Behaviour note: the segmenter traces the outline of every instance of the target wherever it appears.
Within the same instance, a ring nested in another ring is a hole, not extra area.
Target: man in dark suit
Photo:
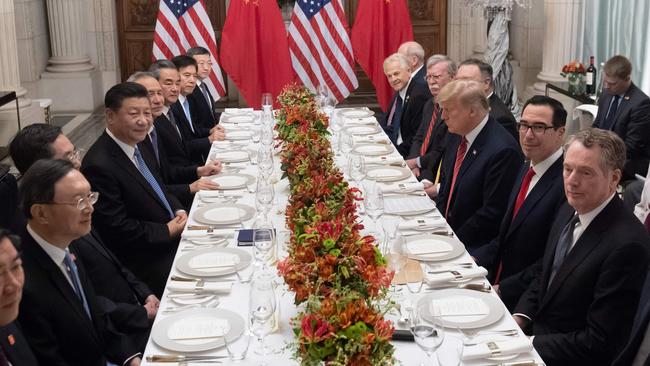
[[[499,98],[494,92],[493,87],[493,69],[489,64],[477,59],[469,59],[459,63],[458,70],[456,77],[458,79],[475,80],[481,84],[490,104],[490,115],[512,135],[518,143],[519,135],[517,131],[516,120],[508,108]]]
[[[0,229],[0,305],[3,310],[0,314],[0,364],[6,365],[8,361],[15,365],[38,366],[37,361],[29,345],[22,334],[15,321],[17,317],[24,283],[24,272],[22,266],[22,261],[19,252],[19,238],[10,234],[8,230]]]
[[[16,179],[10,172],[10,165],[0,164],[0,202],[4,202],[0,208],[0,227],[8,228],[12,228],[18,212],[18,189]]]
[[[176,66],[180,75],[180,92],[177,102],[171,106],[174,117],[192,156],[194,161],[198,161],[205,162],[210,149],[212,142],[225,139],[225,134],[223,128],[219,126],[205,127],[203,123],[199,123],[200,116],[197,111],[196,100],[189,97],[193,92],[196,86],[197,63],[192,57],[181,55],[173,58],[172,61]]]
[[[385,73],[389,83],[395,92],[390,104],[390,108],[386,117],[380,120],[381,125],[397,149],[403,157],[407,157],[409,153],[413,138],[417,131],[422,117],[422,108],[426,100],[430,98],[430,94],[426,86],[412,81],[411,70],[408,60],[403,54],[395,53],[386,58],[383,65]]]
[[[500,226],[498,237],[473,253],[477,263],[489,269],[489,278],[495,287],[499,289],[501,298],[509,309],[513,309],[521,295],[525,291],[537,273],[533,264],[543,257],[550,227],[560,206],[566,201],[563,188],[562,174],[563,166],[562,149],[567,113],[560,102],[552,98],[538,95],[525,102],[519,127],[520,144],[527,160],[521,167],[508,201],[508,206]]]
[[[622,352],[615,359],[611,366],[644,366],[650,364],[650,338],[648,326],[650,319],[650,272],[643,285],[639,303],[633,323],[629,339]]]
[[[625,142],[627,154],[622,179],[623,183],[635,179],[635,174],[646,176],[650,159],[650,98],[631,81],[632,66],[629,60],[623,56],[617,55],[606,62],[603,71],[603,93],[599,99],[598,113],[594,121],[593,127],[614,131]]]
[[[169,159],[165,142],[160,136],[159,129],[154,122],[146,138],[137,145],[141,148],[149,150],[150,154],[156,156],[156,162],[155,166],[170,192],[177,197],[188,211],[192,203],[195,193],[201,190],[215,190],[220,187],[209,179],[201,179],[202,176],[209,176],[221,172],[221,163],[215,160],[207,163],[203,166],[173,164]],[[162,115],[164,100],[162,89],[157,79],[151,72],[138,72],[129,77],[128,81],[135,82],[147,88],[152,114],[154,120]]]
[[[425,52],[423,48],[419,43],[412,41],[408,41],[400,45],[397,52],[407,57],[410,66],[411,72],[411,81],[420,84],[424,87],[427,87],[426,83],[425,78],[426,71],[424,67],[425,56]]]
[[[197,63],[197,75],[196,86],[188,98],[195,100],[193,104],[195,108],[192,112],[197,118],[199,124],[210,129],[219,123],[220,114],[216,110],[216,101],[206,82],[209,78],[212,71],[212,60],[209,50],[203,47],[197,46],[187,50],[186,55],[194,58]]]
[[[72,241],[89,233],[91,226],[91,217],[97,196],[81,173],[75,169],[70,162],[62,160],[39,160],[32,165],[21,179],[21,205],[28,220],[26,231],[23,235],[22,257],[26,280],[20,305],[19,321],[26,338],[41,365],[83,365],[106,366],[108,361],[120,365],[140,365],[141,347],[130,337],[115,330],[97,304],[97,299],[92,285],[86,274],[84,263],[69,246]]]
[[[512,189],[519,168],[523,160],[517,142],[488,114],[489,106],[480,84],[470,80],[455,80],[444,86],[439,95],[439,102],[443,108],[442,117],[453,135],[447,141],[441,172],[440,189],[436,202],[439,209],[445,216],[449,224],[466,247],[470,254],[497,236],[499,225],[506,210],[508,197]]]
[[[566,146],[563,171],[564,185],[567,202],[559,211],[551,228],[542,265],[542,270],[518,302],[513,316],[522,329],[532,329],[534,347],[548,365],[610,365],[614,358],[622,349],[629,334],[650,258],[650,240],[643,226],[633,214],[626,211],[616,193],[625,159],[625,147],[623,141],[611,131],[588,129],[574,134]]]
[[[423,106],[421,124],[412,142],[409,158],[406,162],[413,172],[415,176],[422,180],[425,179],[434,184],[442,157],[447,133],[447,127],[441,117],[442,111],[436,99],[441,89],[454,78],[457,69],[455,62],[445,55],[433,55],[427,61],[425,80],[432,96]]]
[[[154,168],[155,158],[145,149],[140,150],[136,145],[146,138],[152,124],[151,111],[146,89],[139,84],[126,82],[112,87],[105,95],[107,129],[90,148],[83,160],[81,170],[100,195],[93,216],[96,228],[102,238],[121,261],[153,290],[156,295],[161,296],[178,244],[178,240],[188,216],[176,198],[169,193]]]

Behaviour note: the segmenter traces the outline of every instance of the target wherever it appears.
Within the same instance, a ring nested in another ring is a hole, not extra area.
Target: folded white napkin
[[[370,117],[357,118],[343,117],[344,126],[359,125],[365,125],[371,123],[376,123],[377,121],[375,117],[373,116],[368,116]]]
[[[204,282],[203,286],[199,289],[196,282],[173,281],[169,281],[167,288],[169,291],[178,292],[195,292],[199,291],[209,293],[214,293],[221,294],[230,293],[232,286],[232,282]]]
[[[241,196],[247,193],[241,190],[200,190],[199,193],[199,198],[203,199],[204,198],[209,198],[207,199],[213,198],[230,197]]]
[[[450,272],[442,272],[444,273],[426,274],[425,277],[425,281],[429,286],[433,286],[447,284],[451,281],[456,279],[455,275]],[[462,268],[454,269],[454,271],[460,273],[463,279],[468,279],[472,278],[483,277],[487,275],[487,270],[483,267],[475,267],[471,268]]]
[[[214,141],[212,144],[213,148],[219,149],[222,150],[240,150],[245,147],[249,145],[249,143],[245,142],[237,142],[229,140],[217,140],[219,141]]]
[[[215,229],[210,233],[206,230],[186,230],[182,232],[181,237],[184,239],[200,239],[208,237],[209,234],[211,237],[221,236],[222,237],[232,237],[233,233],[233,229]]]
[[[532,342],[526,337],[518,337],[510,339],[495,341],[494,342],[497,346],[500,352],[497,357],[517,354],[527,352],[531,352],[533,348]],[[463,360],[466,361],[485,358],[493,356],[492,350],[488,347],[487,341],[486,343],[482,343],[472,346],[465,346],[463,353]]]
[[[442,218],[419,218],[402,222],[398,225],[400,230],[413,230],[420,231],[431,230],[442,227],[446,227],[446,221]]]
[[[367,164],[384,164],[399,163],[403,163],[403,160],[401,156],[370,156],[368,157],[364,157],[364,162]]]
[[[406,193],[419,192],[424,190],[423,182],[407,182],[405,183],[396,183],[386,184],[380,187],[383,193]]]
[[[383,135],[371,135],[369,136],[353,136],[353,142],[354,144],[363,143],[381,143],[385,144],[390,143],[390,141],[387,136]]]
[[[252,108],[225,108],[224,111],[225,114],[229,114],[232,115],[248,113],[252,112],[255,110]]]

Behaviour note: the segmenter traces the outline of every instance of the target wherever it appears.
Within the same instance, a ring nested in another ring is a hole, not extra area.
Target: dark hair
[[[42,159],[35,162],[26,172],[22,177],[19,189],[19,195],[22,209],[27,218],[32,217],[30,212],[32,205],[40,203],[52,203],[55,193],[55,184],[67,174],[75,168],[70,161],[54,159]]]
[[[177,68],[175,64],[171,61],[166,59],[158,59],[150,65],[148,71],[152,73],[156,79],[160,79],[160,70],[163,69],[172,69],[177,70]]]
[[[183,55],[178,55],[180,56],[176,56],[171,60],[174,64],[178,70],[190,66],[194,66],[198,71],[198,65],[195,59],[189,56]]]
[[[210,55],[210,51],[205,48],[200,46],[196,46],[191,48],[186,51],[186,55],[191,57],[197,55]]]
[[[132,82],[124,82],[115,85],[106,92],[105,99],[105,108],[109,108],[114,111],[118,111],[121,107],[124,99],[131,98],[148,98],[148,93],[145,87],[140,84]]]
[[[521,111],[525,110],[528,105],[543,106],[547,106],[551,108],[553,112],[552,122],[552,126],[556,129],[562,127],[566,125],[567,112],[559,101],[553,98],[547,96],[541,95],[535,95],[525,102]]]
[[[39,123],[27,126],[18,132],[12,140],[9,147],[9,151],[12,159],[17,169],[22,175],[36,161],[40,159],[49,159],[55,154],[50,145],[62,134],[61,128],[53,125]]]
[[[623,80],[627,79],[630,75],[632,71],[632,66],[630,61],[624,56],[620,55],[616,55],[611,58],[605,63],[604,67],[604,71],[606,75],[617,78]]]
[[[491,65],[481,60],[475,58],[471,58],[461,62],[458,66],[459,67],[466,65],[474,65],[478,67],[481,73],[484,78],[489,78],[491,86],[493,82],[493,69]]]
[[[14,247],[19,254],[21,251],[21,238],[17,235],[12,234],[11,231],[10,231],[6,229],[0,228],[0,242],[6,238],[7,238]]]

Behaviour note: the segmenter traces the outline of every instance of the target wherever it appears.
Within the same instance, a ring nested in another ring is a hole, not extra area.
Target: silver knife
[[[148,362],[166,362],[175,363],[191,361],[205,361],[212,360],[217,361],[221,359],[227,358],[227,356],[212,356],[208,355],[202,356],[195,356],[173,355],[148,355],[146,358]]]

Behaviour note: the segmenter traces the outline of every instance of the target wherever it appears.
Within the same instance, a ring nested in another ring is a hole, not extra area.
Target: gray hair
[[[127,82],[137,82],[137,81],[147,77],[150,77],[155,79],[158,80],[158,77],[155,76],[154,73],[147,71],[138,71],[134,73],[127,79]]]
[[[172,61],[165,59],[160,59],[152,63],[148,70],[148,71],[152,73],[156,79],[160,79],[160,69],[172,69],[177,70],[176,66]]]
[[[564,146],[565,153],[573,143],[578,142],[582,144],[586,148],[590,149],[596,146],[601,148],[601,167],[604,172],[613,171],[617,169],[622,172],[626,158],[626,149],[625,144],[621,138],[615,133],[611,131],[594,128],[590,128],[580,131],[570,137],[569,141]]]
[[[398,53],[394,53],[389,56],[384,60],[383,65],[384,70],[386,69],[387,65],[393,62],[398,62],[400,66],[401,69],[406,70],[410,70],[410,67],[409,62],[406,56],[402,54]]]
[[[443,62],[447,62],[447,72],[452,78],[456,76],[457,70],[457,65],[455,61],[446,55],[436,54],[431,56],[427,59],[426,66],[427,69],[439,63]]]
[[[457,98],[462,105],[476,107],[481,109],[484,111],[489,112],[490,106],[482,87],[477,81],[471,80],[465,80],[459,79],[452,81],[443,87],[438,95],[437,102],[443,103],[449,100]]]
[[[424,63],[425,52],[422,46],[418,43],[413,41],[402,43],[398,49],[398,52],[403,54],[408,57],[417,57],[419,65]]]

